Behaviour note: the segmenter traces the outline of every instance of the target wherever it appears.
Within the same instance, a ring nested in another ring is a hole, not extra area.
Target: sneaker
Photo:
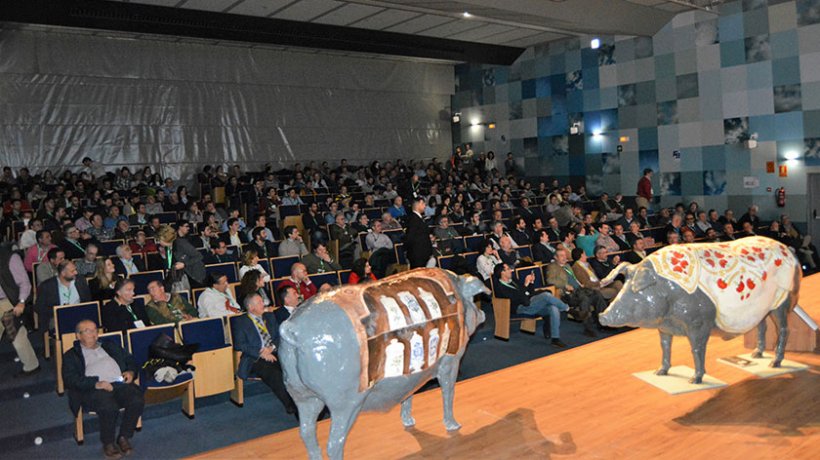
[[[557,348],[567,348],[567,345],[558,338],[554,338],[552,339],[551,340],[551,345]]]
[[[106,459],[113,460],[120,459],[122,456],[119,450],[114,443],[110,444],[106,444],[103,449],[104,454]]]

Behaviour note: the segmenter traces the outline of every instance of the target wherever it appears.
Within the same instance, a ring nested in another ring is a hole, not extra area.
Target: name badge
[[[147,327],[146,326],[142,320],[135,320],[134,323],[135,327],[139,329],[143,328]]]

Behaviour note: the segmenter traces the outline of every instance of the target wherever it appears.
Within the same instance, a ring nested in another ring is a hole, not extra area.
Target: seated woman
[[[104,305],[101,310],[102,324],[105,332],[114,332],[118,331],[125,332],[130,329],[147,327],[151,325],[150,321],[144,307],[134,304],[134,290],[135,286],[133,281],[126,279],[121,279],[116,282],[114,289],[115,293],[113,300]]]
[[[501,260],[497,250],[494,247],[494,242],[490,239],[486,239],[483,248],[482,254],[477,257],[476,263],[478,272],[487,286],[489,287],[491,278],[494,272],[495,266],[501,263]]]
[[[377,280],[376,276],[372,273],[370,264],[368,260],[360,258],[354,262],[353,267],[347,284],[357,284],[369,281],[375,281]]]
[[[115,274],[116,269],[112,260],[108,259],[98,259],[96,263],[96,268],[93,279],[88,283],[91,293],[92,299],[103,303],[113,298],[115,294],[115,285],[118,280],[122,279],[120,276]]]
[[[592,226],[580,225],[577,228],[578,233],[575,239],[575,246],[584,250],[584,251],[588,256],[594,254],[594,248],[600,235]]]
[[[262,299],[265,307],[267,308],[272,306],[272,302],[265,289],[266,282],[262,273],[262,272],[255,270],[249,270],[243,276],[237,289],[237,302],[240,306],[244,306],[245,299],[251,294],[258,294]]]
[[[258,251],[249,248],[245,250],[242,256],[242,264],[239,270],[239,276],[241,281],[247,273],[251,271],[257,271],[261,274],[264,284],[270,281],[270,276],[259,263]]]

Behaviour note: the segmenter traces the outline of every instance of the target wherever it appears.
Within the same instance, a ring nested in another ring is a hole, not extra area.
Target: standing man
[[[5,267],[0,272],[0,337],[7,335],[11,342],[19,359],[23,365],[23,369],[19,375],[30,375],[40,370],[39,362],[28,338],[28,332],[21,319],[25,309],[25,304],[31,292],[31,284],[21,259],[19,255],[11,252],[7,246],[3,245],[0,249],[0,267]]]
[[[639,208],[644,207],[650,210],[650,206],[653,196],[653,191],[651,182],[651,178],[653,174],[653,170],[647,167],[643,172],[643,177],[638,181],[637,188],[636,207]]]
[[[406,251],[407,258],[411,269],[414,268],[425,267],[432,255],[433,251],[432,244],[430,238],[430,231],[428,226],[424,221],[422,216],[426,207],[426,203],[423,197],[418,197],[413,199],[412,204],[412,211],[407,218],[407,228],[404,246]]]
[[[133,357],[124,350],[117,341],[98,342],[98,325],[88,319],[77,324],[75,331],[78,342],[64,354],[62,373],[69,395],[69,405],[75,416],[82,407],[97,412],[99,419],[101,440],[105,457],[109,459],[116,459],[132,453],[130,442],[144,407],[143,391],[133,382],[138,371]],[[115,438],[116,424],[120,408],[125,409],[120,424],[119,435]]]

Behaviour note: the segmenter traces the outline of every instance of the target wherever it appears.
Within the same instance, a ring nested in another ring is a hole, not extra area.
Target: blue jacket
[[[239,378],[246,379],[253,376],[251,370],[253,365],[259,358],[259,352],[262,347],[262,342],[252,319],[248,315],[244,315],[238,318],[234,324],[233,336],[234,342],[234,349],[242,352],[237,372]],[[273,313],[265,313],[262,317],[274,343],[278,348],[280,336],[279,335],[279,323]]]

